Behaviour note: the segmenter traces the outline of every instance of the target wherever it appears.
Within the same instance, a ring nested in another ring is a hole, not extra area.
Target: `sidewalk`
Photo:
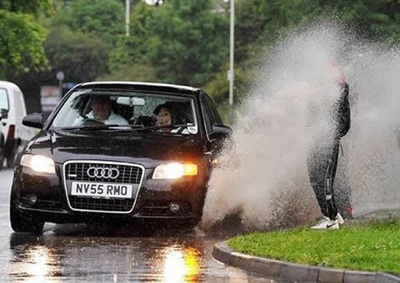
[[[215,244],[212,253],[213,258],[223,263],[246,270],[250,272],[255,272],[269,277],[273,277],[288,280],[292,280],[296,282],[302,282],[349,283],[400,283],[400,277],[385,273],[379,272],[369,272],[338,269],[304,265],[264,258],[256,257],[233,251],[228,245],[226,241]],[[362,221],[373,218],[380,219],[390,217],[399,217],[399,211],[391,211],[380,211],[361,216],[352,221]]]

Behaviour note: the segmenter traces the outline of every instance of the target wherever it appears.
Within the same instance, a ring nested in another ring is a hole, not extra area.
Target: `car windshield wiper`
[[[179,132],[156,132],[159,130],[166,128],[174,129],[179,128],[187,129],[189,127],[195,126],[192,124],[175,124],[173,125],[158,126],[142,127],[134,128],[134,130],[141,131],[150,131],[165,134],[183,134]],[[190,134],[193,134],[188,131],[186,131]]]
[[[97,125],[84,125],[68,127],[63,127],[60,129],[65,130],[98,130],[111,129],[109,128],[115,129],[113,128],[122,129],[130,129],[130,126],[128,125],[109,124],[108,124],[101,124]]]
[[[155,126],[143,127],[139,125],[129,125],[107,124],[101,124],[95,125],[91,124],[93,125],[84,125],[67,127],[63,127],[60,129],[65,130],[86,130],[90,131],[97,130],[104,130],[111,129],[127,131],[134,131],[143,132],[141,131],[148,132],[152,132],[164,134],[183,134],[180,132],[165,132],[157,131],[166,128],[174,129],[179,128],[186,129],[189,127],[193,126],[193,124],[179,124],[163,126]],[[193,135],[193,134],[186,130],[185,134]]]

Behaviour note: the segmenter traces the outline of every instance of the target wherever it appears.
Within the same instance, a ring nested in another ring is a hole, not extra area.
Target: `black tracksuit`
[[[335,130],[333,141],[328,147],[317,144],[312,149],[307,162],[310,181],[312,187],[314,191],[321,210],[322,214],[334,220],[338,212],[333,190],[333,185],[336,173],[340,142],[340,138],[346,135],[350,127],[350,107],[348,98],[349,92],[349,88],[348,83],[344,82],[340,84],[341,96],[334,106],[333,111]],[[330,180],[329,184],[330,188],[330,193],[327,193],[327,180]]]

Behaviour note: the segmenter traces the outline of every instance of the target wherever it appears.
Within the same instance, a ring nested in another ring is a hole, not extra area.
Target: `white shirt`
[[[121,116],[117,114],[115,114],[112,110],[109,116],[106,120],[102,121],[103,122],[108,125],[129,125],[129,122]],[[74,126],[79,125],[84,121],[84,118],[82,117],[78,117],[74,122],[73,124]],[[88,112],[87,118],[95,119],[93,113],[93,111],[92,110],[89,114]]]

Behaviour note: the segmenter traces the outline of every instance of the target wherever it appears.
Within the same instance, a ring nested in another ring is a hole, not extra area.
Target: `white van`
[[[4,166],[4,161],[6,161],[6,166],[10,168],[14,166],[15,157],[20,147],[24,146],[34,135],[32,129],[22,125],[22,118],[27,115],[23,93],[17,85],[13,83],[5,81],[0,81],[0,168]]]

